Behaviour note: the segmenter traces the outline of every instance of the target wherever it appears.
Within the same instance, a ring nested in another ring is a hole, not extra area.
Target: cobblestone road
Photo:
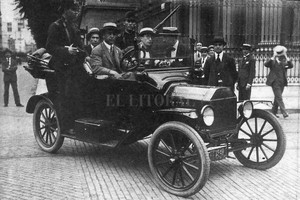
[[[57,154],[51,154],[41,151],[35,141],[32,129],[32,115],[25,112],[25,108],[18,108],[11,103],[8,108],[0,107],[0,199],[78,199],[99,200],[132,199],[146,200],[155,199],[183,199],[169,194],[157,188],[150,172],[147,160],[147,140],[139,142],[129,146],[118,149],[114,149],[67,139]],[[244,167],[235,159],[228,159],[217,162],[212,162],[209,180],[201,191],[187,199],[211,199],[246,200],[250,199],[265,200],[274,199],[278,200],[287,199],[291,200],[300,199],[299,187],[300,149],[300,135],[299,131],[300,115],[296,113],[290,115],[289,120],[280,118],[287,137],[287,150],[281,162],[273,168],[266,171],[255,170]],[[19,83],[20,91],[24,105],[29,97],[30,85],[33,84],[32,78],[20,69],[19,72],[22,77]],[[2,98],[0,104],[4,104]]]

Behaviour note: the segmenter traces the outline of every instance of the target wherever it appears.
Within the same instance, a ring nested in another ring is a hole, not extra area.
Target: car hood
[[[237,97],[235,95],[229,88],[225,87],[219,87],[209,86],[199,85],[195,85],[184,83],[180,83],[176,84],[172,84],[167,90],[165,94],[167,96],[174,98],[186,99],[193,100],[209,101],[218,99],[235,98]]]

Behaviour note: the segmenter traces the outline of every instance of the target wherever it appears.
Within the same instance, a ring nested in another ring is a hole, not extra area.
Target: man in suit
[[[84,47],[84,48],[86,51],[88,55],[90,55],[93,48],[97,46],[100,42],[100,32],[98,28],[94,27],[95,28],[91,28],[87,34],[86,39],[87,37],[87,41],[89,41],[89,44]]]
[[[270,69],[269,76],[268,74],[266,85],[271,86],[274,94],[274,101],[272,109],[273,115],[274,113],[277,117],[278,107],[279,106],[284,118],[288,118],[288,114],[285,108],[285,105],[283,101],[282,94],[284,90],[284,87],[287,86],[287,69],[293,68],[293,64],[287,56],[287,48],[283,46],[279,45],[273,49],[273,57],[264,64],[264,66]]]
[[[235,60],[223,51],[224,47],[226,43],[222,37],[215,37],[214,40],[214,47],[215,55],[214,55],[207,60],[204,67],[204,71],[205,79],[208,80],[208,85],[215,86],[222,86],[229,87],[234,93],[234,85],[237,80],[238,74],[236,70]]]
[[[92,50],[91,57],[91,66],[94,74],[99,75],[107,75],[111,78],[116,79],[118,79],[122,77],[120,73],[121,73],[120,68],[120,61],[122,57],[122,53],[121,49],[114,45],[116,38],[116,37],[119,32],[119,31],[116,24],[111,22],[106,22],[108,23],[104,23],[103,27],[100,31],[100,34],[103,35],[103,42],[101,43]]]
[[[153,57],[152,47],[153,41],[153,37],[155,34],[153,29],[149,27],[143,27],[139,32],[139,37],[140,43],[138,44],[140,52],[139,53],[140,58],[145,60],[141,60],[141,64],[147,66],[153,66],[154,64],[154,60],[146,60],[149,58]]]
[[[175,58],[178,57],[183,57],[187,55],[188,53],[186,47],[180,43],[178,37],[181,35],[177,27],[163,27],[161,32],[160,35],[165,36],[165,42],[167,46],[165,47],[166,51],[165,54],[166,58],[169,58],[164,62],[170,63],[168,64],[172,67],[177,67],[184,66],[188,64],[189,59],[179,58]],[[170,58],[174,58],[175,59],[170,59]]]
[[[196,44],[196,50],[194,54],[194,59],[195,65],[198,65],[198,67],[201,63],[200,64],[201,54],[202,42],[201,44],[200,42]]]
[[[81,110],[83,107],[82,93],[85,85],[86,75],[83,67],[83,63],[86,56],[81,39],[79,30],[77,27],[76,20],[80,10],[79,5],[74,3],[73,0],[63,0],[60,10],[62,13],[62,17],[58,20],[54,22],[49,26],[46,47],[47,51],[52,55],[51,64],[50,64],[55,70],[59,92],[59,108],[58,116],[60,119],[60,126],[62,134],[67,134],[74,135],[75,133],[73,128],[75,119],[85,111]]]
[[[8,106],[9,98],[9,87],[11,84],[13,92],[15,103],[17,107],[22,107],[24,106],[20,103],[20,99],[17,86],[17,76],[16,72],[17,68],[17,64],[16,60],[12,58],[12,54],[11,50],[7,49],[4,50],[5,59],[3,63],[2,61],[2,70],[4,73],[4,78],[3,76],[4,84],[4,107],[6,107]]]
[[[243,44],[242,46],[243,58],[239,65],[238,72],[237,90],[239,90],[239,101],[248,100],[250,100],[252,83],[255,76],[255,65],[256,61],[252,54],[252,46],[249,44]]]

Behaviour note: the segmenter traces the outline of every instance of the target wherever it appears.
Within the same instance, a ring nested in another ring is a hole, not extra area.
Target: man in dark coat
[[[237,88],[239,91],[239,101],[245,100],[249,100],[251,95],[251,89],[253,80],[255,76],[255,65],[256,61],[252,54],[252,46],[249,44],[243,44],[242,46],[243,58],[239,65],[238,74],[238,81]]]
[[[213,86],[222,86],[229,87],[234,93],[234,85],[237,80],[238,74],[236,70],[235,60],[227,54],[223,52],[224,47],[226,43],[222,37],[215,37],[214,40],[214,47],[215,55],[209,58],[206,62],[204,67],[204,71],[205,79],[208,80],[208,85]]]
[[[273,57],[264,64],[265,66],[266,67],[270,69],[269,76],[268,74],[266,85],[271,86],[274,94],[274,101],[272,109],[273,115],[274,113],[277,117],[278,107],[279,106],[284,118],[288,118],[288,114],[285,108],[285,105],[283,101],[282,94],[284,90],[284,87],[287,86],[287,69],[293,68],[293,66],[292,62],[288,59],[287,54],[287,48],[283,46],[279,45],[273,49],[274,52]]]
[[[3,76],[4,84],[4,107],[6,107],[8,106],[9,98],[9,87],[11,84],[13,90],[14,98],[16,106],[20,107],[24,107],[23,106],[20,102],[20,99],[17,86],[17,76],[16,72],[17,68],[17,62],[16,60],[12,58],[12,53],[9,49],[5,49],[4,51],[5,59],[3,63],[2,61],[2,70],[4,73],[4,78]]]
[[[126,53],[131,46],[134,46],[134,43],[137,36],[136,25],[136,17],[134,11],[128,11],[125,15],[125,19],[123,24],[124,26],[124,30],[118,35],[116,39],[115,44],[117,46],[122,50],[123,50],[123,53]]]
[[[59,110],[60,126],[62,134],[75,134],[73,129],[74,121],[79,114],[84,112],[80,110],[82,107],[82,93],[86,78],[86,74],[83,67],[83,64],[86,54],[83,49],[83,45],[81,41],[80,33],[75,23],[79,10],[79,5],[74,4],[73,0],[63,0],[61,9],[63,13],[61,18],[51,24],[48,30],[48,36],[46,44],[46,48],[52,56],[51,62],[51,66],[55,69],[59,92]]]

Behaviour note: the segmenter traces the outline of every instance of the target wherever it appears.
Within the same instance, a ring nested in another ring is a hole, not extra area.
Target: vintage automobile
[[[92,94],[86,102],[87,109],[92,110],[89,117],[83,116],[75,120],[75,136],[67,135],[60,131],[60,122],[57,111],[58,100],[57,95],[59,91],[51,90],[46,93],[32,96],[27,103],[26,111],[33,114],[33,128],[36,141],[41,149],[50,153],[56,153],[61,147],[65,138],[73,139],[103,145],[107,145],[115,148],[136,142],[145,138],[150,137],[148,148],[148,160],[150,168],[158,186],[168,192],[176,195],[186,197],[197,193],[205,184],[209,176],[210,168],[210,162],[232,157],[231,153],[246,167],[262,170],[268,169],[274,166],[280,161],[284,154],[286,146],[286,138],[278,119],[268,111],[254,108],[253,102],[249,101],[238,102],[234,93],[228,87],[216,87],[201,85],[197,85],[193,75],[194,70],[192,53],[193,47],[189,38],[185,37],[179,37],[179,43],[185,50],[177,57],[169,57],[165,51],[169,45],[165,36],[159,34],[154,39],[152,49],[154,53],[151,58],[141,57],[142,53],[135,47],[123,56],[121,69],[124,79],[115,79],[100,75],[94,75],[86,63],[85,67],[93,83]],[[34,78],[46,78],[56,73],[48,67],[49,55],[42,59],[29,54],[29,62],[25,69],[31,73]],[[129,72],[131,76],[127,79]]]

